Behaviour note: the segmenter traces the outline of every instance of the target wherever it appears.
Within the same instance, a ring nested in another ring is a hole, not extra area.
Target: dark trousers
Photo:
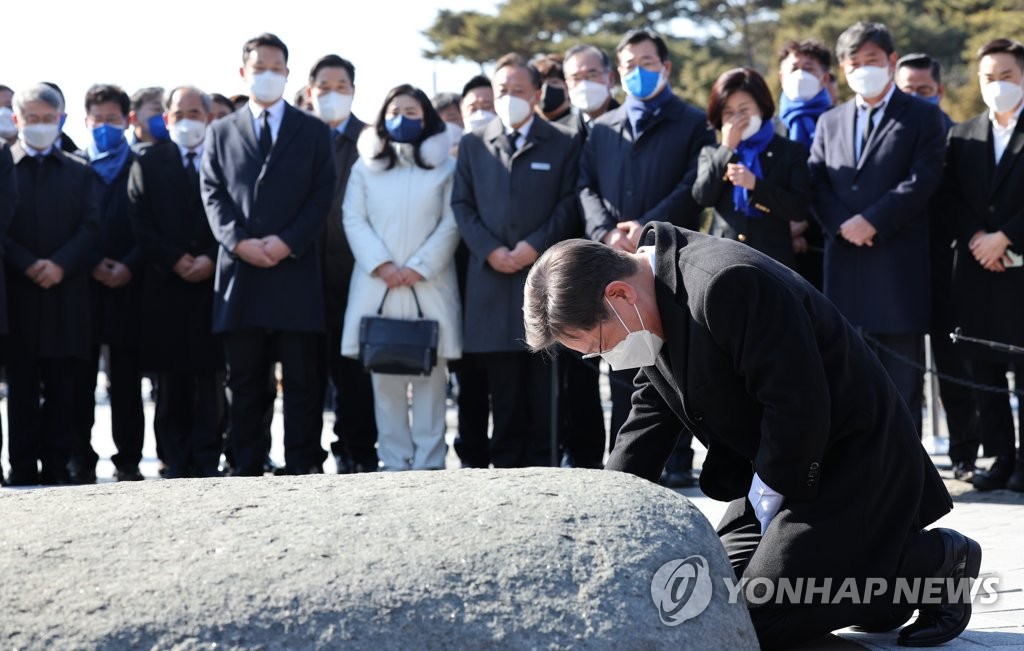
[[[885,620],[894,609],[892,593],[872,597],[871,604],[860,604],[847,600],[831,604],[778,603],[772,599],[763,604],[750,606],[749,614],[763,649],[788,648],[824,636],[835,630],[855,625],[875,625]],[[763,538],[760,533],[760,525],[748,500],[740,498],[731,502],[717,530],[737,579],[775,578],[772,568],[751,564],[759,544],[772,545],[785,544],[785,530],[781,527],[769,529]],[[895,577],[876,577],[886,579],[890,590],[894,587],[896,576],[910,579],[930,577],[944,562],[944,545],[938,532],[921,532],[912,535],[908,541]],[[818,576],[830,576],[825,555]],[[832,598],[846,577],[834,577]],[[858,594],[864,594],[863,583],[859,583]]]
[[[985,456],[1013,455],[1016,447],[1015,426],[1008,395],[974,390],[973,395],[976,408],[972,430],[983,446]],[[1010,366],[1005,362],[993,362],[971,361],[969,367],[971,379],[977,383],[1006,389],[1009,385],[1005,376]]]
[[[335,415],[334,432],[337,439],[331,446],[333,455],[345,457],[366,470],[376,470],[378,461],[375,447],[377,438],[373,391],[370,374],[366,372],[358,360],[342,356],[338,350],[342,331],[338,328],[330,331],[327,340],[327,368],[330,381],[334,388],[334,407]]]
[[[939,378],[939,392],[944,409],[949,438],[949,456],[952,463],[968,462],[973,464],[977,458],[979,444],[978,431],[974,428],[975,402],[971,388]],[[934,330],[931,337],[931,345],[936,369],[941,373],[965,380],[970,380],[970,372],[967,364],[957,354],[947,332]]]
[[[139,348],[126,346],[108,346],[109,356],[107,360],[107,389],[110,400],[112,437],[117,450],[111,459],[118,469],[137,469],[142,458],[145,427],[141,388],[141,374]],[[82,468],[94,468],[99,458],[91,446],[91,438],[95,417],[95,392],[101,348],[97,345],[93,351],[91,363],[82,366],[77,376],[78,387],[75,400],[72,460]]]
[[[604,418],[599,389],[599,369],[597,364],[588,363],[577,355],[562,350],[558,357],[560,386],[559,397],[559,420],[561,432],[560,440],[567,458],[573,467],[594,468],[603,468],[606,439]]]
[[[292,471],[301,473],[320,466],[325,458],[325,453],[320,444],[322,425],[322,379],[320,359],[322,334],[260,330],[253,329],[227,333],[225,343],[231,401],[229,416],[231,445],[236,475],[258,476],[263,474],[263,464],[266,454],[264,434],[268,399],[272,405],[273,397],[267,393],[267,377],[272,373],[275,362],[280,361],[283,369],[285,463]]]
[[[486,372],[479,354],[466,353],[462,359],[449,362],[449,369],[455,374],[458,384],[458,431],[454,444],[454,449],[464,467],[487,468],[490,464],[490,442],[488,438],[488,425],[490,413],[490,402]]]
[[[543,355],[524,352],[481,353],[480,358],[486,373],[491,403],[493,426],[490,454],[493,467],[502,468],[550,465],[550,414],[551,370]]]
[[[866,340],[875,353],[895,385],[900,395],[909,409],[919,435],[922,431],[923,381],[923,372],[920,367],[924,365],[924,335],[912,334],[871,334]],[[892,353],[879,347],[876,341],[894,352]],[[920,366],[912,365],[906,360],[911,360]]]
[[[9,355],[7,362],[8,392],[8,432],[11,481],[18,484],[61,483],[67,479],[67,464],[70,458],[72,418],[76,380],[82,372],[80,367],[88,365],[85,361],[68,358],[46,359],[19,354]]]
[[[220,420],[224,405],[224,394],[221,374],[214,372],[164,373],[158,375],[157,384],[156,416],[162,423],[159,437],[169,478],[216,476],[218,470],[221,448]]]

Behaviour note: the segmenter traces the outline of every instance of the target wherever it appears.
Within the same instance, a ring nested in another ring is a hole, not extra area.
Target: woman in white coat
[[[356,261],[342,335],[342,355],[359,357],[359,323],[363,316],[376,314],[385,292],[389,290],[383,311],[384,317],[417,318],[413,287],[425,318],[439,321],[438,361],[429,377],[372,373],[378,436],[378,454],[381,470],[442,469],[445,463],[446,361],[461,357],[461,311],[454,262],[459,235],[450,205],[454,162],[449,155],[451,137],[425,94],[413,86],[403,85],[390,90],[375,123],[363,131],[358,143],[360,158],[351,171],[343,206],[343,225]],[[410,427],[407,395],[412,386],[412,422]]]

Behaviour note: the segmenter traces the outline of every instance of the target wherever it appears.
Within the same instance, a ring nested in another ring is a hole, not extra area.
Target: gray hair
[[[209,94],[206,93],[197,87],[192,85],[182,85],[174,88],[166,94],[163,102],[165,110],[169,111],[175,93],[186,92],[191,92],[199,95],[204,111],[208,114],[212,109],[212,100]]]
[[[566,61],[570,58],[579,54],[595,54],[600,60],[604,70],[611,71],[611,62],[609,57],[602,49],[590,44],[577,44],[572,47],[565,53],[563,61]]]
[[[523,311],[526,343],[532,351],[537,352],[550,348],[562,338],[594,327],[609,315],[604,299],[604,290],[610,282],[627,278],[637,273],[640,268],[636,260],[629,254],[590,240],[570,239],[559,243],[548,249],[531,268],[525,284]]]
[[[60,94],[51,87],[43,83],[39,83],[18,91],[13,96],[12,104],[15,112],[19,115],[23,116],[28,103],[38,101],[43,102],[57,110],[59,114],[64,112],[64,103]]]

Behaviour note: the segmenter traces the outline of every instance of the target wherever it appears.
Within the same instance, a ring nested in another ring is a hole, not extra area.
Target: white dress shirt
[[[857,110],[855,128],[854,140],[856,160],[859,160],[862,154],[861,150],[862,146],[863,135],[865,130],[870,109],[872,108],[862,96],[856,95],[855,99]],[[872,133],[877,129],[881,121],[886,108],[891,99],[896,88],[895,83],[890,82],[890,88],[881,101],[875,105],[877,109],[872,117]]]
[[[37,150],[28,145],[22,138],[20,142],[24,150],[29,156],[34,157],[41,155],[45,156],[49,155],[54,148],[54,145],[52,144],[44,150]]]
[[[204,143],[201,143],[193,149],[188,149],[180,145],[177,145],[179,150],[183,167],[188,164],[188,153],[195,153],[193,164],[196,171],[199,171],[204,148]]]
[[[268,119],[271,135],[272,143],[276,143],[282,122],[285,108],[285,102],[283,97],[266,109],[251,100],[247,105],[252,115],[254,132],[258,143],[261,136],[262,128],[262,115],[265,109],[270,112]]]
[[[505,131],[506,136],[511,136],[514,130],[520,134],[515,144],[516,152],[525,144],[529,132],[535,119],[535,116],[531,114],[531,117],[522,125],[517,129],[512,129],[506,126]]]
[[[772,519],[776,516],[784,501],[784,496],[767,486],[755,472],[748,495],[748,499],[754,508],[755,514],[761,526],[761,535],[765,533]]]
[[[993,143],[995,160],[996,164],[998,165],[1008,145],[1020,117],[1022,110],[1024,110],[1024,101],[1022,101],[1015,110],[1012,118],[1008,123],[1006,127],[1002,127],[996,120],[995,111],[989,110],[989,116],[992,126]]]

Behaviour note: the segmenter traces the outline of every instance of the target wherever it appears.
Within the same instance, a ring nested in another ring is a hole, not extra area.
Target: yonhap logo
[[[656,571],[651,583],[651,597],[658,609],[661,622],[668,626],[676,626],[701,614],[709,604],[712,596],[712,582],[707,561],[703,556],[695,555],[682,559],[678,559],[667,562]]]

